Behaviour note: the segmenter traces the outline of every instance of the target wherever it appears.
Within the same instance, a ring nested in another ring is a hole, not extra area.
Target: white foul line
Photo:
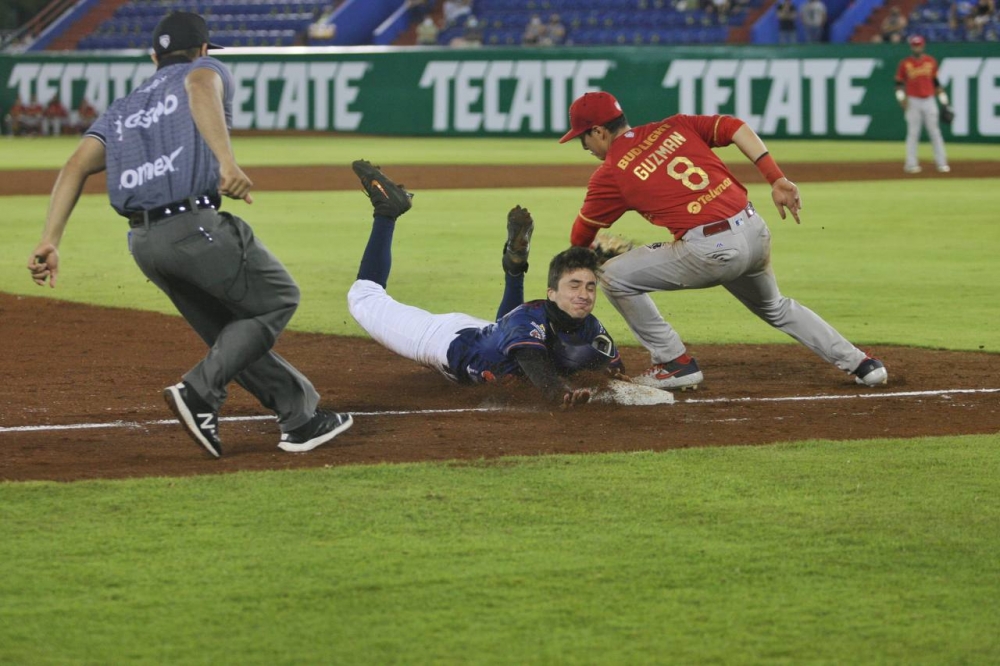
[[[845,394],[810,396],[797,396],[762,398],[751,397],[731,398],[708,398],[704,399],[696,398],[681,400],[685,404],[700,404],[746,402],[781,402],[859,399],[878,399],[904,397],[939,396],[957,394],[988,393],[1000,392],[999,388],[984,388],[982,389],[955,389],[947,390],[867,393],[855,394]]]
[[[177,425],[177,419],[162,419],[142,422],[132,421],[114,421],[110,422],[37,426],[0,427],[0,434],[10,432],[30,432],[75,430],[113,428],[135,428],[159,425]],[[424,415],[502,411],[502,408],[457,408],[455,409],[398,410],[363,412],[351,412],[352,416],[369,416]],[[274,415],[259,415],[257,416],[244,416],[222,417],[218,420],[226,422],[275,420]]]
[[[811,401],[858,399],[876,399],[984,393],[999,393],[1000,388],[985,388],[981,389],[959,389],[924,391],[888,392],[807,396],[718,398],[693,398],[681,400],[678,404],[694,404]],[[173,425],[178,422],[174,419],[162,419],[142,422],[118,421],[95,423],[7,427],[0,427],[0,434],[20,432],[45,432],[92,429],[127,428],[138,428],[159,425]],[[350,412],[354,416],[405,416],[507,411],[512,411],[504,408],[486,407],[470,408]],[[274,420],[272,415],[223,417],[220,421],[230,422],[247,421]]]

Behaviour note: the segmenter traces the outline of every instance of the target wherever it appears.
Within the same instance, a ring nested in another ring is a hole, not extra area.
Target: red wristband
[[[773,157],[768,153],[764,153],[755,163],[755,165],[768,182],[773,185],[779,179],[784,177],[784,175],[776,163]]]

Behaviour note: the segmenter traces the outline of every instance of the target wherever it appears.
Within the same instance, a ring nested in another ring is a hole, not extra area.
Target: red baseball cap
[[[589,92],[576,99],[569,108],[569,115],[571,128],[558,142],[564,143],[580,135],[594,127],[603,125],[623,115],[622,108],[614,96],[606,92]]]
[[[914,35],[909,37],[908,41],[911,46],[921,47],[925,46],[925,37],[918,35]]]

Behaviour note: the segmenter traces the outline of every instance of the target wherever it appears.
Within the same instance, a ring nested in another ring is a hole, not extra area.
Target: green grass
[[[576,141],[560,146],[555,139],[506,138],[458,138],[445,140],[431,137],[384,137],[351,135],[285,136],[238,136],[232,140],[237,157],[243,166],[316,165],[346,165],[355,159],[364,158],[375,160],[382,164],[553,164],[596,163],[593,157],[582,150]],[[903,142],[811,141],[773,140],[767,142],[769,149],[782,162],[833,162],[898,161],[902,165],[904,154]],[[80,140],[68,137],[20,138],[1,137],[0,142],[0,169],[60,168]],[[962,144],[948,143],[947,148],[951,162],[967,160],[1000,160],[996,145]],[[929,162],[931,154],[929,144],[923,141],[920,148],[922,156]],[[735,148],[725,149],[740,158]]]
[[[0,663],[528,663],[981,664],[1000,662],[1000,448],[997,435],[674,451],[669,453],[515,459],[471,464],[378,466],[110,482],[0,484]],[[996,196],[987,181],[953,179],[803,185],[804,224],[778,220],[764,186],[750,188],[774,235],[776,273],[784,292],[816,310],[855,342],[1000,351],[997,335],[1000,231],[995,219]],[[423,191],[397,228],[391,294],[435,311],[463,310],[489,318],[502,286],[498,261],[506,211],[516,203],[530,207],[537,221],[528,296],[543,293],[546,258],[565,247],[584,188]],[[305,296],[292,328],[360,335],[343,303],[368,233],[370,207],[359,193],[258,193],[254,207],[233,204],[297,277]],[[0,290],[172,313],[166,298],[144,280],[126,251],[125,226],[100,195],[83,197],[63,243],[63,275],[56,291],[31,285],[24,264],[40,233],[47,197],[3,197]],[[538,163],[592,163],[578,147],[520,140],[240,137],[235,146],[244,164],[338,163],[366,156],[384,163]],[[745,311],[721,289],[657,295],[660,307],[689,343],[790,342]],[[900,160],[901,143],[771,142],[782,161]],[[71,141],[36,142],[21,152],[2,140],[0,168],[58,167],[74,147]],[[666,234],[630,214],[614,230],[643,241],[664,240]],[[952,161],[999,158],[993,146],[948,146]],[[618,316],[601,300],[597,312],[620,342],[632,343]]]
[[[995,194],[979,180],[893,181],[889,197],[886,183],[804,184],[803,225],[781,220],[770,203],[766,185],[750,188],[774,235],[774,266],[783,292],[815,310],[857,344],[902,344],[956,349],[1000,351],[1000,341],[989,324],[1000,320],[1000,306],[993,289],[1000,281],[1000,263],[994,260],[1000,229],[994,220]],[[547,259],[568,245],[568,230],[582,199],[582,188],[432,191],[418,192],[415,207],[397,226],[390,291],[398,299],[436,312],[463,311],[490,319],[503,289],[499,260],[506,210],[518,203],[533,211],[537,225],[526,289],[529,298],[544,295]],[[345,294],[355,276],[370,226],[370,205],[356,192],[302,193],[261,193],[253,206],[230,202],[227,208],[246,216],[265,243],[282,259],[303,288],[303,303],[291,324],[294,329],[363,336],[347,312]],[[62,244],[62,271],[57,289],[39,288],[29,281],[25,265],[39,235],[47,196],[5,197],[4,243],[0,248],[0,284],[9,292],[173,313],[171,303],[145,280],[127,252],[126,223],[109,209],[102,195],[82,198]],[[654,299],[688,343],[787,342],[791,340],[758,320],[721,289],[656,294]],[[630,213],[613,229],[644,242],[667,239],[670,235]],[[631,334],[605,300],[600,298],[596,312],[621,344],[634,344]]]
[[[668,453],[513,459],[484,464],[379,466],[123,482],[39,483],[0,486],[0,662],[321,663],[990,663],[1000,655],[1000,559],[1000,450],[991,436],[850,443],[821,442],[750,448],[683,450]]]

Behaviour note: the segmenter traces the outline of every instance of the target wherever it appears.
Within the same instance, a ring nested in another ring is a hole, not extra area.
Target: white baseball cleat
[[[686,354],[668,362],[655,364],[642,373],[632,379],[635,384],[666,390],[694,390],[703,380],[703,375],[695,359]]]
[[[910,174],[914,174],[919,173],[923,170],[919,165],[915,166],[904,166],[904,172]]]

